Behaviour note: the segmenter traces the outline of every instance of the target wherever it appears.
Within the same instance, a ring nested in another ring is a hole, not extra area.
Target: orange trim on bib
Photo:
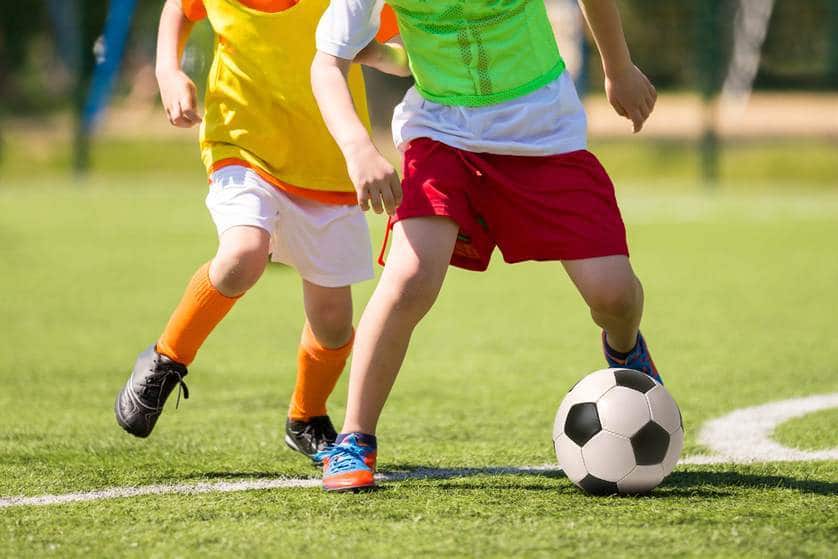
[[[245,167],[254,171],[264,180],[277,188],[290,194],[321,203],[335,205],[354,205],[358,204],[355,192],[342,192],[315,190],[297,186],[284,182],[261,169],[244,160],[235,158],[228,158],[214,162],[210,168],[210,174],[225,167],[234,166],[240,166]]]
[[[202,0],[181,0],[181,8],[184,15],[187,19],[193,22],[199,21],[207,17],[207,13]]]
[[[237,0],[242,4],[247,7],[260,11],[271,13],[277,13],[288,9],[296,5],[301,0]]]
[[[255,10],[270,13],[277,13],[288,9],[296,5],[301,0],[238,0],[238,2],[247,7]],[[182,0],[182,9],[185,17],[191,21],[196,22],[207,17],[207,13],[204,4],[203,0]]]
[[[396,16],[391,7],[385,4],[381,13],[380,28],[376,36],[376,40],[381,43],[387,42],[400,33],[398,28]],[[252,9],[268,13],[276,13],[284,11],[298,4],[300,0],[237,0],[243,5]],[[203,0],[181,0],[181,8],[186,18],[194,23],[208,17]]]
[[[395,13],[389,5],[385,4],[382,10],[380,18],[380,27],[375,39],[381,43],[385,43],[400,34]]]

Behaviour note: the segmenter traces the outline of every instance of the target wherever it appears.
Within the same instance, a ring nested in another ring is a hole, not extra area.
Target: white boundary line
[[[781,401],[740,409],[722,417],[705,423],[698,436],[698,442],[711,450],[713,454],[688,457],[693,464],[776,462],[830,460],[838,460],[838,448],[815,451],[806,451],[785,447],[772,439],[772,435],[777,426],[787,421],[819,411],[838,407],[838,393],[831,393]]]
[[[223,493],[277,489],[313,488],[321,486],[321,480],[317,478],[284,478],[272,479],[260,478],[246,481],[226,481],[186,484],[152,485],[133,487],[116,487],[93,491],[53,495],[0,498],[0,509],[21,506],[32,506],[55,505],[153,495],[183,494],[190,495],[219,492]],[[504,467],[443,469],[429,468],[422,468],[404,472],[396,472],[375,475],[378,481],[399,481],[411,479],[440,479],[478,475],[491,475],[522,474],[561,471],[555,464],[538,467]]]
[[[300,488],[315,487],[320,485],[320,479],[290,479],[256,479],[247,481],[233,482],[228,481],[192,484],[152,485],[133,487],[117,487],[94,491],[54,495],[46,495],[30,497],[13,497],[0,499],[0,509],[21,506],[55,505],[151,495],[180,494],[199,494],[215,492],[232,492],[287,488]]]
[[[759,462],[776,462],[826,460],[838,460],[838,448],[811,452],[784,447],[770,438],[776,426],[786,421],[818,411],[838,407],[838,392],[771,403],[742,409],[706,423],[699,435],[699,442],[709,448],[714,454],[690,456],[680,460],[679,464],[715,464],[720,463],[743,464]],[[10,497],[0,498],[0,509],[15,507],[56,505],[153,495],[223,493],[278,489],[309,488],[320,487],[320,478],[280,478],[276,479],[256,479],[244,481],[225,481],[184,484],[154,485],[134,487],[116,487],[93,491],[53,495]],[[560,468],[553,464],[539,466],[521,467],[457,468],[449,469],[423,468],[409,471],[380,474],[376,477],[382,481],[398,481],[412,479],[441,479],[479,475],[508,475],[559,472]]]

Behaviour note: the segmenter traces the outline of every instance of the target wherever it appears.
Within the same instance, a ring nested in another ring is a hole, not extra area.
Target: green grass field
[[[566,389],[585,373],[603,367],[596,328],[557,264],[527,264],[510,267],[497,260],[487,275],[453,270],[436,307],[417,331],[404,368],[381,422],[379,466],[386,473],[442,468],[432,477],[387,482],[380,492],[331,496],[314,487],[219,493],[154,495],[55,505],[0,508],[0,557],[226,556],[505,557],[612,556],[830,557],[838,543],[838,462],[682,465],[648,498],[591,498],[580,493],[557,471],[493,474],[486,468],[556,463],[550,441],[553,415]],[[28,181],[21,172],[0,176],[0,498],[72,493],[113,487],[317,477],[317,471],[283,446],[280,428],[293,384],[296,343],[303,316],[298,277],[288,268],[273,267],[210,338],[190,372],[191,399],[168,408],[150,440],[134,440],[116,425],[111,406],[136,357],[158,334],[194,268],[213,254],[215,233],[203,204],[204,182],[198,169],[193,174],[112,173],[79,185],[49,172]],[[750,189],[726,184],[709,193],[688,186],[644,185],[636,181],[618,186],[636,266],[648,293],[644,330],[670,390],[682,408],[687,434],[684,456],[705,452],[695,438],[704,422],[743,407],[796,397],[838,392],[836,313],[838,302],[838,190],[789,181]],[[782,424],[775,436],[783,445],[804,449],[836,448],[836,410],[827,410]],[[332,416],[342,418],[346,385],[344,378],[331,400]],[[375,282],[366,282],[355,291],[359,314]],[[381,238],[381,218],[372,218],[376,245]]]

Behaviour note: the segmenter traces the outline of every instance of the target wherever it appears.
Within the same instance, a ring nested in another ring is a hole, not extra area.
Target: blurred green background
[[[591,144],[615,179],[684,185],[720,183],[733,187],[794,180],[823,187],[838,186],[834,154],[838,145],[838,0],[684,0],[677,2],[622,0],[619,4],[635,62],[648,74],[661,93],[658,106],[642,135],[632,138],[629,124],[611,111],[602,93],[602,74],[595,49],[581,27],[575,1],[547,0],[563,52],[585,97],[590,116]],[[167,123],[160,108],[153,68],[157,20],[163,0],[138,1],[113,97],[90,138],[91,152],[80,154],[78,115],[87,95],[110,2],[106,0],[37,0],[0,3],[0,185],[18,175],[68,173],[75,165],[92,178],[149,171],[185,174],[184,181],[203,176],[197,157],[196,132],[173,129]],[[370,103],[382,150],[391,149],[387,131],[390,111],[411,81],[389,78],[372,71],[368,73]],[[195,28],[183,64],[201,88],[211,62],[213,35],[205,21]],[[67,30],[67,10],[73,10],[77,25]]]

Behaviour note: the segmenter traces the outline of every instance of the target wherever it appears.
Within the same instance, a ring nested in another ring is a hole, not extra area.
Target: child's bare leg
[[[267,263],[269,247],[269,234],[260,228],[248,226],[235,226],[227,230],[220,236],[218,249],[215,257],[196,272],[157,343],[157,351],[182,365],[189,365],[210,333],[232,307],[236,300],[255,284],[261,275]]]
[[[643,309],[643,292],[641,284],[633,272],[629,259],[625,256],[618,255],[590,259],[562,261],[565,269],[589,307],[594,322],[606,332],[608,345],[615,350],[621,352],[629,352],[635,347]]]
[[[270,242],[270,236],[268,232],[260,228],[251,226],[236,226],[225,231],[220,237],[218,250],[209,268],[209,277],[212,284],[219,292],[228,297],[237,297],[251,288],[261,276],[267,264]]]
[[[350,286],[336,287],[325,287],[303,280],[303,296],[305,312],[308,323],[317,341],[326,348],[337,348],[343,346],[349,342],[352,335],[353,306]]]
[[[458,233],[458,225],[445,217],[420,217],[397,222],[393,230],[393,243],[383,275],[363,314],[358,327],[351,370],[347,408],[343,432],[375,433],[378,419],[404,358],[413,329],[432,306],[443,283]]]
[[[303,285],[304,305],[307,320],[302,333],[297,358],[297,375],[288,415],[289,419],[296,422],[307,422],[327,415],[327,401],[343,371],[352,347],[353,330],[352,326],[353,312],[350,286],[333,288],[320,286],[304,280]],[[315,432],[313,446],[318,447],[321,442],[334,443],[331,422],[326,429],[332,433]],[[323,449],[319,448],[300,449],[297,445],[292,447],[306,454]]]
[[[130,433],[140,437],[147,437],[152,431],[166,399],[177,383],[184,389],[184,396],[189,397],[182,379],[202,344],[239,298],[259,279],[267,263],[269,247],[269,233],[259,228],[248,226],[236,226],[225,231],[220,237],[218,250],[214,259],[199,268],[188,283],[180,302],[172,314],[163,332],[156,342],[138,357],[129,381],[117,397],[116,414],[119,424]],[[152,379],[157,391],[147,392],[148,379]]]

